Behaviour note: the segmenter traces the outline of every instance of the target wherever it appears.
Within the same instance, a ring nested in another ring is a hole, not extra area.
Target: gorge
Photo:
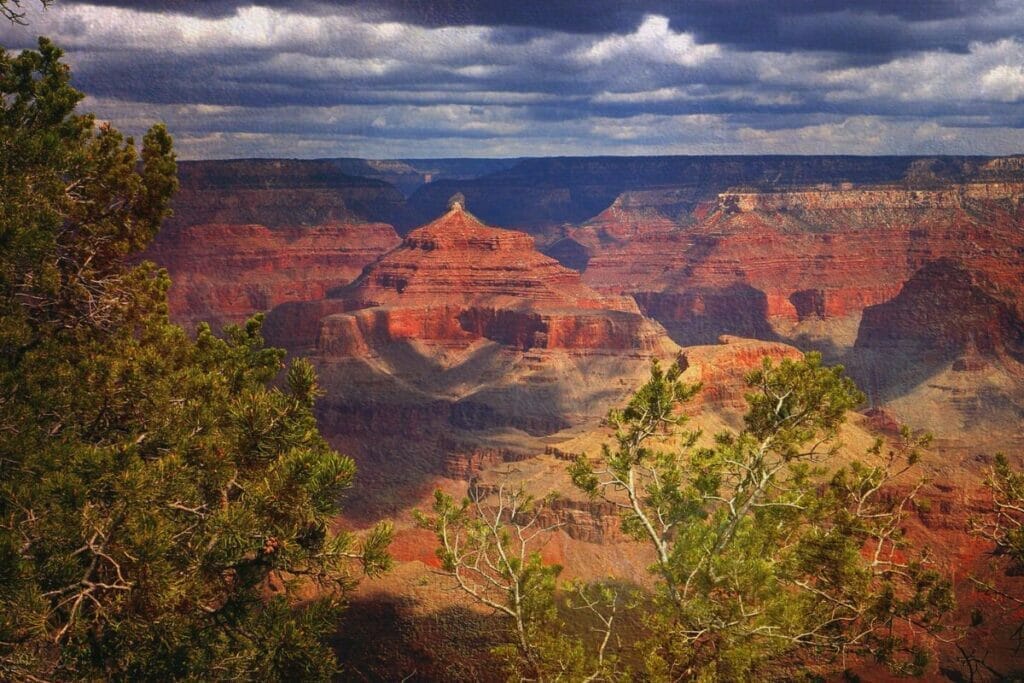
[[[436,579],[421,579],[423,566],[435,564],[431,536],[414,526],[411,510],[427,507],[435,487],[461,497],[470,481],[492,482],[511,477],[539,496],[559,493],[553,512],[563,526],[544,552],[573,576],[592,578],[613,572],[642,576],[650,557],[620,533],[614,511],[574,494],[563,470],[572,453],[595,452],[610,435],[601,418],[641,384],[652,359],[680,363],[687,381],[702,382],[703,391],[686,409],[705,432],[738,425],[744,409],[744,376],[766,356],[779,361],[815,349],[830,363],[842,363],[869,397],[844,429],[840,463],[903,422],[937,437],[922,465],[931,507],[916,513],[909,532],[916,542],[960,548],[945,565],[958,573],[988,571],[983,547],[968,534],[968,517],[984,507],[981,483],[994,452],[1005,451],[1020,465],[1024,395],[1024,161],[1019,157],[630,157],[446,161],[443,174],[422,172],[428,162],[285,161],[185,162],[175,216],[146,255],[172,273],[171,314],[180,323],[234,323],[264,311],[267,341],[313,360],[326,393],[317,406],[319,424],[334,446],[356,458],[361,483],[341,524],[357,527],[382,516],[395,519],[397,569],[363,596],[375,604],[410,604],[401,618],[429,624],[452,605],[438,602]],[[979,595],[961,578],[966,606]],[[1019,584],[1019,577],[999,576],[999,585]],[[995,620],[992,635],[1009,629]]]

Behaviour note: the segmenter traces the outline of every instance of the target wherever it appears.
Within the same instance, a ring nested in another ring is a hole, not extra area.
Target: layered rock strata
[[[971,451],[1017,450],[1024,446],[1024,440],[1017,426],[1024,415],[1024,320],[1013,300],[991,283],[983,272],[970,270],[964,263],[950,259],[939,259],[920,268],[892,300],[865,309],[856,342],[848,354],[850,371],[875,404],[884,404],[906,422],[935,433],[943,439],[947,448]]]
[[[1024,230],[1024,183],[975,183],[932,190],[909,190],[901,188],[835,188],[790,192],[723,192],[715,202],[695,212],[693,224],[667,229],[661,219],[629,241],[592,247],[583,280],[600,291],[635,294],[645,312],[662,322],[683,343],[707,343],[722,333],[767,338],[773,328],[860,315],[864,308],[890,300],[919,268],[932,261],[949,256],[982,273],[999,289],[1018,291],[1024,278]]]
[[[941,259],[927,264],[917,271],[892,300],[864,309],[856,344],[856,348],[894,354],[912,353],[929,355],[934,361],[959,360],[957,370],[980,370],[986,359],[1024,361],[1024,320],[1010,303],[998,297],[993,287],[981,273],[971,271],[961,262],[951,259]]]
[[[201,321],[211,322],[215,328],[227,323],[237,323],[256,312],[268,310],[285,302],[317,300],[325,296],[328,289],[355,278],[364,266],[399,243],[399,238],[388,224],[339,224],[271,229],[262,225],[206,224],[179,229],[158,238],[144,256],[167,268],[172,278],[169,300],[171,316],[175,321],[190,327]]]
[[[318,353],[333,356],[364,356],[385,343],[412,340],[464,348],[481,339],[523,351],[534,349],[604,350],[648,354],[660,350],[666,341],[660,326],[645,319],[629,297],[598,294],[580,282],[579,274],[537,251],[530,235],[485,226],[457,203],[443,217],[410,233],[399,246],[372,264],[351,284],[331,291],[329,297],[342,312],[322,317],[326,305],[316,301],[304,305],[310,319],[320,320],[317,338],[285,340],[293,346],[316,346]],[[290,329],[310,330],[315,326],[301,320],[303,305],[280,312],[297,316]]]

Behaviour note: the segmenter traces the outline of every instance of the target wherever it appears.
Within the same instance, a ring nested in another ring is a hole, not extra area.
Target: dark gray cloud
[[[1022,26],[1017,22],[1005,22],[1006,11],[1016,0],[760,0],[558,0],[378,0],[372,3],[356,0],[63,0],[67,2],[129,8],[158,13],[174,12],[197,17],[224,17],[251,5],[328,16],[340,10],[354,11],[370,19],[397,21],[425,27],[466,26],[512,27],[586,34],[626,33],[635,29],[648,14],[666,16],[674,30],[692,33],[699,42],[728,45],[747,50],[791,51],[796,50],[822,50],[855,55],[888,55],[926,49],[967,50],[971,42],[1019,36]]]
[[[577,3],[530,0],[471,2],[452,0],[388,0],[374,3],[318,0],[240,1],[62,0],[48,11],[32,13],[30,28],[0,26],[0,43],[10,48],[31,47],[36,32],[51,35],[67,50],[77,85],[90,95],[87,105],[135,134],[155,119],[169,122],[186,156],[278,155],[299,156],[417,156],[723,152],[1000,153],[1023,152],[1024,6],[1016,0],[864,0],[842,3],[819,0],[688,0],[593,0]]]

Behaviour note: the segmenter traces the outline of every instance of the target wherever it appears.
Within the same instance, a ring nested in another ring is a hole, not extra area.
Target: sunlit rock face
[[[724,192],[669,230],[664,214],[647,221],[635,211],[617,218],[618,233],[632,235],[628,240],[594,240],[594,223],[579,228],[577,241],[590,247],[583,281],[601,291],[634,294],[646,312],[663,323],[680,343],[706,343],[723,333],[765,337],[770,326],[782,330],[799,324],[858,317],[865,307],[889,301],[921,266],[943,257],[955,258],[1009,292],[1019,290],[1024,275],[1022,209],[1024,183],[971,183],[932,190],[897,188],[834,188],[783,192]],[[616,230],[603,227],[600,234],[615,234]]]
[[[532,237],[524,233],[485,226],[457,201],[442,217],[410,233],[400,245],[367,267],[353,283],[332,290],[326,298],[338,301],[339,313],[322,317],[323,303],[308,303],[309,317],[321,320],[316,338],[285,340],[294,346],[314,346],[323,355],[350,356],[372,353],[380,345],[407,339],[463,348],[482,339],[523,351],[534,349],[572,349],[649,353],[659,350],[667,340],[660,326],[645,319],[631,297],[598,294],[582,283],[579,274],[536,250]],[[311,331],[315,326],[304,321],[292,326]]]
[[[239,323],[254,313],[268,310],[284,302],[316,300],[323,297],[328,289],[355,278],[367,264],[398,243],[399,239],[390,225],[381,224],[338,224],[307,227],[281,227],[272,229],[262,225],[204,224],[181,229],[156,241],[146,252],[146,257],[167,268],[172,278],[169,300],[171,316],[175,321],[190,327],[199,322],[208,321],[216,328],[226,323]]]
[[[342,282],[322,299],[281,304],[269,313],[265,327],[268,340],[308,355],[317,364],[326,394],[318,406],[322,427],[338,445],[359,456],[370,476],[413,477],[417,483],[520,458],[544,448],[544,438],[597,421],[641,382],[653,357],[671,362],[679,350],[659,324],[644,317],[632,297],[597,293],[581,282],[580,275],[537,250],[531,235],[484,225],[458,200],[439,218],[409,233],[401,243],[372,263],[351,283]]]
[[[169,296],[172,319],[190,327],[201,321],[211,322],[215,329],[226,323],[239,323],[255,312],[266,311],[283,302],[321,299],[328,288],[354,279],[365,265],[400,242],[388,221],[405,199],[387,182],[345,174],[334,161],[236,160],[181,163],[179,171],[181,187],[173,202],[174,213],[143,256],[168,269],[173,281]]]
[[[639,206],[624,200],[570,234],[587,251],[583,281],[604,293],[632,294],[645,314],[659,321],[680,345],[709,344],[724,334],[787,342],[805,350],[820,349],[830,362],[843,362],[876,406],[887,406],[896,418],[930,429],[960,449],[979,442],[1015,444],[1024,396],[1019,349],[1024,296],[1024,183],[1001,180],[989,182],[936,182],[930,187],[830,185],[783,191],[727,191],[689,213],[674,217],[651,202]]]
[[[701,383],[701,393],[686,407],[690,410],[712,410],[739,415],[746,411],[745,395],[750,391],[746,379],[750,372],[759,369],[766,358],[776,364],[784,360],[798,360],[804,356],[797,348],[786,344],[723,335],[718,344],[687,347],[683,349],[679,357],[679,366],[684,369],[683,379],[691,383]]]

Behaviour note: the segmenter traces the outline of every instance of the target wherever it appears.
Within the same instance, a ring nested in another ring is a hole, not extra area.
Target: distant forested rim
[[[465,195],[468,207],[487,223],[533,231],[564,223],[580,223],[600,213],[624,193],[671,188],[682,192],[679,206],[687,211],[729,189],[738,188],[755,191],[849,183],[859,186],[885,184],[924,189],[968,182],[1021,181],[1024,171],[1019,157],[952,156],[932,157],[890,156],[885,157],[752,155],[728,156],[567,157],[508,159],[367,160],[350,158],[328,159],[253,159],[190,161],[180,163],[183,194],[176,207],[188,212],[192,193],[200,193],[205,201],[226,201],[232,192],[259,190],[282,193],[286,190],[331,191],[346,199],[353,217],[369,222],[389,222],[403,233],[436,217],[447,208],[448,199],[458,191]],[[190,224],[199,221],[174,219],[174,224]]]

